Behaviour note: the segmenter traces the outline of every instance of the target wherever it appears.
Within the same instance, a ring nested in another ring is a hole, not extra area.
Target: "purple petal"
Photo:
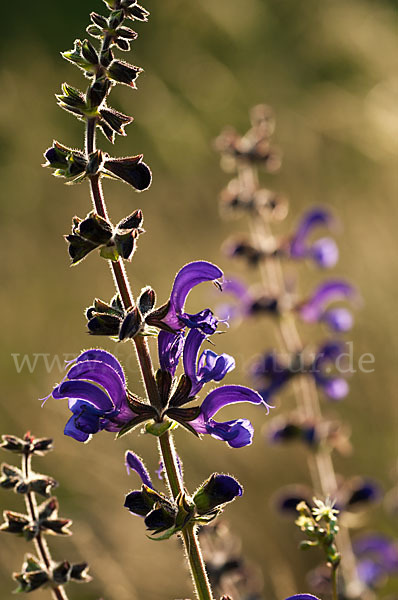
[[[195,314],[182,313],[179,317],[180,326],[186,326],[190,328],[197,328],[201,330],[206,334],[211,335],[216,331],[218,323],[218,319],[216,318],[211,310],[207,308]]]
[[[64,381],[58,388],[58,398],[67,398],[79,400],[83,400],[97,409],[102,412],[106,412],[113,411],[115,407],[107,394],[94,384],[84,381]]]
[[[249,402],[255,404],[264,404],[263,398],[255,391],[247,387],[236,385],[225,385],[227,386],[222,386],[210,392],[201,405],[201,415],[205,422],[207,421],[212,417],[223,407],[231,404],[242,402]],[[266,403],[265,405],[268,414],[270,408]]]
[[[315,262],[322,268],[330,268],[334,267],[337,263],[339,258],[339,251],[338,247],[336,243],[333,239],[325,237],[317,240],[312,244],[309,250],[310,255]]]
[[[186,298],[193,287],[203,282],[216,280],[222,277],[223,273],[217,266],[205,261],[197,261],[186,264],[176,275],[173,285],[170,298],[170,308],[169,313],[164,320],[168,325],[177,329],[182,328],[178,316],[184,309]]]
[[[104,362],[90,360],[86,360],[83,362],[78,362],[75,366],[71,368],[67,375],[69,380],[80,379],[90,380],[91,381],[102,386],[108,393],[113,402],[116,407],[120,407],[121,405],[126,403],[126,388],[119,374],[108,364]]]
[[[225,376],[229,372],[235,368],[235,361],[233,357],[225,353],[218,355],[210,349],[203,351],[198,362],[198,376],[206,382],[213,381],[221,381]]]
[[[223,422],[217,422],[211,419],[206,424],[206,431],[204,432],[219,440],[227,442],[228,445],[233,448],[240,448],[251,444],[254,433],[254,429],[250,421],[246,419],[241,419]],[[197,429],[194,422],[190,423]]]
[[[324,312],[326,305],[332,302],[346,299],[350,299],[356,296],[356,289],[350,284],[341,280],[332,280],[323,283],[319,286],[316,289],[312,296],[304,303],[300,306],[300,316],[307,322],[315,322],[319,320]]]
[[[103,362],[107,364],[113,368],[119,375],[125,384],[125,378],[123,370],[118,360],[110,353],[100,349],[91,349],[81,354],[76,360],[76,362],[88,361],[98,361]]]
[[[379,558],[380,560],[390,572],[398,572],[398,546],[396,542],[385,536],[377,534],[367,534],[354,542],[354,551],[357,556],[362,557],[367,555],[371,555],[375,558]]]
[[[224,280],[222,288],[224,293],[231,293],[239,300],[244,304],[248,304],[252,301],[252,297],[250,292],[246,285],[241,281],[235,278],[232,279]]]
[[[335,400],[339,400],[345,398],[349,391],[349,386],[347,382],[344,378],[332,377],[327,380],[322,386],[325,393],[330,399]]]
[[[212,281],[220,278],[223,276],[223,272],[214,264],[204,261],[197,261],[186,264],[177,274],[174,282],[170,298],[171,302],[176,309],[182,311],[184,307],[186,298],[193,287],[205,281]]]
[[[154,490],[150,476],[141,458],[137,455],[130,451],[126,451],[125,456],[125,464],[127,469],[127,473],[130,474],[130,469],[136,472],[139,476],[144,484],[150,488]]]
[[[383,582],[386,577],[386,572],[382,565],[379,564],[368,558],[363,560],[357,561],[357,568],[359,577],[361,581],[371,588],[378,587],[379,583]]]
[[[73,414],[68,421],[65,426],[64,430],[64,434],[71,437],[80,442],[86,442],[90,438],[90,434],[86,433],[82,431],[76,427],[75,422],[76,416]]]
[[[161,369],[169,372],[174,377],[184,346],[184,335],[180,334],[175,334],[164,331],[160,331],[158,335],[158,349],[159,361]]]
[[[201,345],[206,338],[206,335],[201,331],[197,329],[191,329],[188,334],[186,340],[184,350],[183,358],[184,372],[190,379],[192,383],[191,396],[193,396],[201,389],[203,384],[198,380],[197,373],[197,363],[198,353]]]
[[[328,210],[319,207],[311,210],[305,213],[297,228],[296,232],[291,241],[291,255],[295,258],[302,258],[307,256],[308,251],[307,240],[313,229],[318,226],[324,226],[330,228],[335,224],[335,220],[332,214]]]
[[[342,308],[328,309],[322,316],[322,321],[326,323],[333,331],[340,332],[347,332],[352,328],[353,324],[353,318],[352,314],[348,309]]]

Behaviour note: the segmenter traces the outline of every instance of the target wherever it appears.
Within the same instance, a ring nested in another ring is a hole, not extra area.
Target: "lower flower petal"
[[[254,433],[254,429],[250,421],[246,419],[239,419],[225,422],[218,422],[211,420],[206,423],[206,432],[215,438],[226,442],[230,447],[237,448],[243,447],[251,444]]]
[[[68,421],[65,426],[64,430],[64,434],[71,437],[80,442],[86,442],[90,438],[90,434],[84,432],[77,428],[75,423],[76,415],[73,414]]]

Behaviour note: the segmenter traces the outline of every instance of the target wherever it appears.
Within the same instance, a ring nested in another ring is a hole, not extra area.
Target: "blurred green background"
[[[396,230],[393,226],[397,199],[396,153],[398,148],[396,1],[290,0],[226,0],[193,2],[148,0],[145,7],[152,12],[149,24],[135,24],[140,35],[127,59],[145,69],[134,92],[120,85],[112,94],[110,105],[136,117],[125,139],[118,139],[114,149],[100,137],[102,148],[118,157],[143,152],[153,171],[153,186],[140,197],[116,182],[104,183],[110,214],[115,222],[138,207],[144,209],[146,233],[128,270],[135,291],[150,283],[166,301],[175,272],[188,260],[205,259],[218,263],[227,273],[244,270],[224,257],[219,249],[226,236],[247,227],[243,221],[221,222],[217,196],[229,179],[221,170],[211,142],[225,125],[231,124],[243,133],[248,127],[248,109],[263,101],[273,106],[278,120],[275,140],[285,157],[279,174],[263,176],[263,182],[290,198],[289,224],[295,222],[301,210],[320,202],[332,206],[345,228],[339,239],[342,260],[332,273],[353,280],[366,300],[357,316],[353,338],[356,357],[370,351],[376,358],[374,374],[355,373],[348,399],[338,406],[323,405],[326,413],[337,415],[351,423],[354,452],[349,458],[336,457],[336,470],[347,476],[361,474],[376,478],[386,492],[393,487],[396,451],[397,415],[394,381],[396,351]],[[83,311],[96,295],[106,300],[113,295],[112,279],[105,263],[91,256],[79,266],[70,270],[63,234],[69,232],[72,215],[84,216],[90,209],[87,185],[68,188],[40,167],[43,152],[54,138],[71,147],[82,147],[82,125],[56,106],[54,98],[63,80],[78,87],[85,85],[79,71],[61,59],[59,52],[71,48],[75,37],[83,38],[89,11],[104,12],[101,1],[56,3],[46,0],[24,5],[19,16],[10,10],[1,35],[0,172],[2,192],[0,226],[3,258],[1,262],[2,368],[1,431],[21,435],[27,428],[37,435],[55,437],[56,452],[36,462],[37,469],[52,474],[59,482],[60,514],[74,519],[74,537],[50,540],[55,558],[90,561],[94,583],[70,588],[71,599],[162,600],[192,596],[188,574],[181,565],[181,551],[176,541],[155,544],[146,538],[142,522],[122,508],[124,494],[137,483],[124,472],[123,454],[129,446],[144,457],[151,468],[158,466],[152,438],[136,434],[114,443],[112,434],[101,434],[85,446],[61,434],[68,414],[63,402],[49,401],[42,410],[39,402],[63,376],[56,364],[50,369],[40,357],[32,373],[25,367],[18,374],[13,355],[47,354],[51,363],[54,356],[75,355],[92,344],[115,351],[128,370],[130,387],[140,393],[141,385],[130,347],[87,337]],[[229,415],[251,417],[257,431],[253,446],[235,452],[213,439],[198,440],[183,431],[177,431],[177,446],[185,464],[187,485],[191,490],[214,470],[233,473],[245,486],[245,495],[226,511],[226,518],[242,540],[245,555],[260,566],[265,578],[265,598],[279,600],[306,587],[302,571],[318,562],[316,553],[301,555],[296,548],[301,535],[290,522],[275,516],[269,501],[280,485],[309,480],[302,448],[269,448],[263,440],[264,413],[250,407],[231,410]],[[217,351],[233,353],[239,365],[226,382],[249,383],[244,373],[250,357],[274,344],[272,324],[265,318],[234,329],[217,341]],[[19,569],[27,543],[3,534],[0,540],[0,598],[11,599],[11,571]],[[392,534],[391,520],[380,503],[364,520],[365,527]],[[201,286],[189,302],[193,310],[218,301],[209,287]],[[22,511],[22,499],[1,491],[0,507]],[[303,268],[303,292],[309,291],[320,274]],[[275,411],[295,406],[289,391]],[[36,592],[37,600],[48,598],[48,593]]]

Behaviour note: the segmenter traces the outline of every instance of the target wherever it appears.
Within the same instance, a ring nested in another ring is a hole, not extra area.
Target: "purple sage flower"
[[[232,294],[238,302],[234,305],[228,304],[221,305],[218,310],[219,314],[228,321],[239,317],[243,318],[262,314],[277,315],[279,310],[278,299],[266,294],[262,287],[256,286],[247,287],[243,282],[236,278],[231,278],[223,282],[223,293]]]
[[[314,360],[311,368],[311,372],[315,380],[317,386],[321,388],[327,397],[331,400],[340,400],[348,394],[349,386],[345,378],[340,375],[330,374],[327,371],[330,365],[333,365],[339,357],[343,354],[344,348],[344,343],[331,341],[321,346]]]
[[[230,447],[239,448],[251,444],[253,436],[254,429],[250,421],[246,419],[240,419],[223,422],[216,422],[212,417],[225,406],[236,403],[247,402],[258,405],[263,404],[269,413],[269,406],[257,392],[248,388],[237,385],[226,385],[215,389],[209,393],[203,402],[200,408],[200,415],[189,423],[199,434],[209,434],[216,439],[227,442]]]
[[[367,534],[354,542],[354,551],[358,560],[358,573],[362,581],[372,588],[376,588],[381,584],[389,577],[398,575],[398,544],[386,536],[379,534]]]
[[[336,244],[333,239],[326,237],[318,239],[310,243],[309,238],[315,228],[319,226],[323,226],[331,229],[336,223],[335,219],[331,213],[324,208],[317,207],[305,213],[290,241],[290,256],[294,259],[311,259],[319,266],[323,268],[331,268],[338,262],[338,249]]]
[[[347,395],[349,388],[347,381],[339,374],[329,373],[330,369],[344,352],[344,343],[329,341],[320,347],[315,357],[311,362],[305,361],[300,354],[293,356],[289,363],[281,362],[273,352],[268,352],[255,363],[252,368],[252,376],[259,380],[259,392],[263,398],[264,402],[268,403],[275,394],[279,393],[284,386],[295,376],[312,376],[316,384],[330,400],[340,400]]]
[[[312,296],[297,307],[300,316],[306,323],[324,322],[333,330],[337,332],[344,332],[350,330],[353,324],[353,320],[352,313],[347,309],[343,307],[337,307],[329,308],[329,304],[336,301],[347,300],[351,300],[358,296],[354,287],[350,284],[341,280],[332,280],[323,283],[317,287]]]
[[[83,353],[78,357],[62,382],[53,389],[52,397],[56,399],[68,399],[68,405],[72,415],[64,428],[64,433],[78,441],[85,442],[89,440],[91,436],[101,430],[114,431],[120,430],[123,425],[131,420],[136,416],[129,407],[127,399],[127,390],[125,378],[121,365],[113,355],[103,350],[93,349]]]
[[[176,275],[171,292],[167,314],[161,320],[164,324],[172,329],[177,331],[186,327],[193,328],[197,328],[208,334],[212,334],[216,330],[218,321],[209,308],[205,309],[196,314],[191,314],[184,312],[185,302],[190,291],[197,285],[206,281],[215,281],[223,277],[223,272],[214,264],[204,261],[197,261],[186,264]]]
[[[288,366],[279,361],[274,352],[271,351],[262,356],[253,366],[251,370],[253,377],[260,380],[267,385],[261,384],[260,387],[259,392],[265,402],[269,402],[274,394],[278,393],[298,371],[294,371]]]

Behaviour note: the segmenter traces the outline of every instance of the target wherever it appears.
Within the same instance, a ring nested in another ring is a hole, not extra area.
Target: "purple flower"
[[[260,379],[267,384],[265,386],[261,384],[259,391],[265,403],[268,402],[274,394],[278,393],[292,377],[300,371],[294,371],[287,365],[281,363],[273,352],[268,352],[255,363],[252,368],[252,375],[256,378]]]
[[[214,333],[217,326],[217,320],[209,309],[203,310],[196,314],[191,314],[184,312],[185,303],[188,295],[192,288],[201,283],[207,281],[215,281],[223,276],[223,273],[217,266],[205,261],[197,261],[186,264],[177,274],[174,281],[171,293],[167,315],[160,320],[166,325],[172,329],[177,331],[186,327],[193,328],[198,328],[209,334]]]
[[[252,424],[246,419],[240,419],[223,422],[218,422],[212,419],[215,414],[225,406],[236,403],[247,402],[258,405],[262,404],[266,406],[268,413],[270,407],[266,404],[261,396],[255,391],[245,387],[236,385],[226,385],[218,388],[210,392],[202,403],[199,416],[189,423],[199,434],[208,434],[217,439],[227,442],[230,447],[239,448],[251,444],[254,431]]]
[[[344,343],[330,341],[324,344],[319,350],[317,355],[314,360],[310,370],[315,380],[317,386],[321,388],[328,398],[332,400],[339,400],[343,398],[348,394],[349,388],[347,381],[341,375],[331,375],[326,372],[331,362],[332,366],[343,353]]]
[[[101,430],[114,431],[120,430],[123,425],[131,420],[136,416],[129,407],[127,399],[127,391],[125,377],[121,365],[113,355],[103,350],[93,349],[82,353],[76,360],[75,364],[68,372],[65,379],[55,387],[52,393],[53,398],[57,399],[66,398],[72,414],[64,429],[65,434],[81,442],[86,442],[94,434]]]
[[[331,229],[336,223],[334,218],[330,212],[323,208],[315,208],[305,213],[299,224],[295,233],[290,240],[290,256],[294,259],[312,259],[319,266],[323,268],[328,268],[332,267],[337,263],[338,257],[338,249],[336,244],[332,238],[321,238],[311,243],[308,239],[314,228],[320,225]]]
[[[387,537],[379,534],[368,534],[359,539],[354,542],[354,551],[358,560],[358,572],[361,580],[369,586],[374,588],[383,583],[386,578],[392,575],[398,575],[398,547],[396,543]]]
[[[205,383],[212,381],[221,381],[225,376],[229,372],[235,368],[235,361],[233,357],[227,354],[218,355],[208,348],[202,352],[198,361],[198,354],[200,347],[207,336],[201,331],[197,329],[191,329],[188,334],[185,343],[183,358],[184,368],[185,373],[190,379],[192,384],[190,396],[195,396],[202,388]]]
[[[352,299],[358,295],[355,288],[350,284],[341,280],[332,280],[323,283],[317,287],[312,296],[298,306],[298,311],[302,319],[308,323],[323,322],[327,324],[332,330],[339,332],[345,332],[352,328],[353,318],[351,312],[345,308],[341,307],[328,308],[329,304],[336,301]]]
[[[313,361],[309,362],[299,353],[292,356],[289,362],[281,362],[273,352],[268,352],[256,362],[252,368],[252,375],[260,380],[259,391],[265,403],[269,402],[273,395],[279,392],[294,376],[312,376],[316,384],[326,395],[330,400],[339,400],[346,396],[349,389],[347,381],[339,374],[330,374],[329,370],[343,353],[344,344],[331,341],[321,346]]]
[[[261,287],[253,286],[249,288],[237,278],[233,278],[223,281],[223,293],[229,293],[234,296],[238,301],[237,305],[226,304],[221,306],[218,311],[226,320],[241,317],[255,316],[261,313],[265,313],[273,315],[278,314],[279,307],[277,298],[267,295]]]

